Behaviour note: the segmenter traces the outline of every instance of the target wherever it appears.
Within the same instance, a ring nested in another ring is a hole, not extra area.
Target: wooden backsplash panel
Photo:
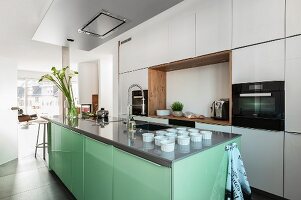
[[[161,109],[166,109],[166,72],[153,69],[148,69],[148,107],[149,115],[156,115],[156,110]]]

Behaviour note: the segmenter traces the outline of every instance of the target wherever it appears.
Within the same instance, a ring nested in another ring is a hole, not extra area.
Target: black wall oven
[[[140,90],[135,90],[133,91],[132,92],[132,114],[135,115],[142,115],[142,95]],[[145,116],[149,115],[148,114],[148,90],[143,90],[145,101]]]
[[[284,131],[284,118],[285,100],[284,81],[273,81],[271,82],[259,82],[251,83],[233,84],[232,87],[233,101],[232,124],[235,126],[255,128],[262,129]]]

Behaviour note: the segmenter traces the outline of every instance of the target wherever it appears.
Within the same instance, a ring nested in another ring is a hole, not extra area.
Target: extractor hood
[[[33,37],[33,40],[63,46],[71,46],[79,49],[88,51],[93,49],[115,37],[149,19],[175,5],[183,0],[53,0],[53,1],[48,10],[41,23],[37,29]]]
[[[94,36],[99,38],[102,39],[109,35],[113,33],[114,30],[126,23],[127,20],[123,17],[118,16],[113,14],[108,11],[104,10],[102,10],[86,24],[80,29],[77,31],[80,33],[85,33],[85,34]]]

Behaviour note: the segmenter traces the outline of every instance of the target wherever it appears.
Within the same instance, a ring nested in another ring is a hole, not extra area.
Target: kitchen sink
[[[154,131],[170,128],[170,126],[166,125],[162,125],[150,123],[145,123],[147,124],[136,124],[136,128],[139,129],[150,131]]]

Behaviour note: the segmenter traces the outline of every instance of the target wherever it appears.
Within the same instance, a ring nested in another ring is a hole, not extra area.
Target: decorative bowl
[[[154,134],[152,133],[144,133],[142,134],[143,138],[143,142],[152,142],[154,139]]]
[[[179,145],[189,145],[190,143],[190,137],[188,136],[181,135],[183,136],[178,136],[177,139]]]
[[[166,109],[167,110],[157,110],[156,112],[157,116],[169,116],[170,114],[170,110]]]

